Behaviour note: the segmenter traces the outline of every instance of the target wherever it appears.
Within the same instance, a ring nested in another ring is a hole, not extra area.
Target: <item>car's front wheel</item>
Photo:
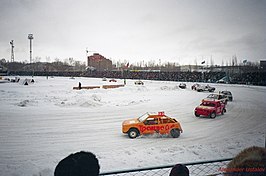
[[[195,116],[198,117],[200,117],[200,115],[195,112]]]
[[[178,138],[180,135],[180,130],[178,129],[172,129],[170,132],[171,136],[174,138]]]
[[[131,139],[138,137],[139,133],[138,130],[133,128],[134,129],[130,129],[128,132],[128,134],[129,138],[133,138]]]

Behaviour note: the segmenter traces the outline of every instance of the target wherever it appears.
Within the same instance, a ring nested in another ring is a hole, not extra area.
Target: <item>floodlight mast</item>
[[[32,46],[33,34],[28,34],[28,38],[30,41],[30,65],[32,62]]]
[[[12,40],[10,41],[11,49],[11,62],[14,62],[14,41]]]

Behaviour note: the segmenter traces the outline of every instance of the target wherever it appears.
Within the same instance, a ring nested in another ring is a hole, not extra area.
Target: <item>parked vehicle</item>
[[[225,95],[225,97],[226,95],[229,101],[233,101],[233,96],[231,92],[229,91],[221,91],[221,93]]]
[[[141,135],[148,134],[158,133],[161,134],[169,134],[174,138],[178,138],[183,131],[180,124],[176,119],[169,117],[164,114],[164,112],[159,112],[158,114],[146,113],[138,118],[131,119],[127,120],[122,123],[122,132],[128,134],[129,138],[135,138]]]
[[[110,79],[109,82],[116,82],[118,81],[114,79]]]
[[[196,117],[200,117],[201,115],[206,117],[215,118],[217,114],[218,115],[223,115],[226,111],[225,106],[224,102],[223,104],[220,100],[204,100],[200,105],[195,108],[194,113]]]

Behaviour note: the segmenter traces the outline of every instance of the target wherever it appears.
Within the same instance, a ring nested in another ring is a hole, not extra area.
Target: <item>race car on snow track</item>
[[[215,88],[208,85],[205,85],[195,84],[193,85],[192,85],[191,89],[194,90],[198,91],[199,92],[207,91],[210,92],[214,92],[215,90]]]
[[[172,118],[169,117],[164,114],[164,112],[160,112],[157,114],[146,113],[138,118],[137,118],[126,120],[122,123],[122,132],[128,134],[129,138],[135,138],[139,136],[139,135],[148,134],[152,134],[156,133],[163,134],[169,134],[174,138],[178,138],[183,131],[180,124],[176,119]]]
[[[205,100],[219,100],[226,105],[228,101],[228,97],[224,94],[220,93],[214,93],[210,94],[205,98],[201,101],[203,102]]]
[[[226,97],[230,100],[228,101],[233,101],[233,96],[231,92],[229,91],[221,91],[221,93],[222,93],[226,96],[228,96]]]
[[[226,111],[225,106],[224,102],[223,104],[220,100],[203,100],[201,104],[195,108],[194,113],[196,117],[199,117],[200,115],[212,118],[215,118],[217,114],[218,115],[223,115]]]

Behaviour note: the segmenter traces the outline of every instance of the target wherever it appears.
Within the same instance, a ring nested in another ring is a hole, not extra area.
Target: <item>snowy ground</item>
[[[241,150],[252,145],[265,146],[266,115],[265,117],[266,91],[265,87],[235,85],[211,84],[218,90],[231,90],[235,100],[228,103],[227,113],[214,119],[202,118],[196,118],[193,114],[194,109],[208,93],[198,93],[190,89],[192,83],[187,83],[188,87],[185,91],[178,88],[179,83],[175,82],[155,81],[144,80],[144,86],[134,86],[134,80],[127,80],[127,86],[113,89],[73,90],[72,86],[77,86],[79,81],[85,86],[108,84],[100,79],[92,78],[78,78],[72,79],[61,77],[57,77],[46,79],[46,77],[34,77],[35,83],[26,86],[19,83],[0,83],[0,176],[30,176],[35,175],[52,176],[55,167],[60,160],[70,154],[81,150],[90,151],[96,154],[101,166],[101,172],[173,164],[183,162],[188,162],[217,159],[232,157]],[[140,116],[147,112],[154,112],[163,111],[169,116],[174,117],[180,121],[184,131],[179,138],[173,138],[166,136],[153,135],[130,139],[126,135],[121,133],[121,124],[123,120]],[[124,80],[118,80],[118,84],[122,84]]]

